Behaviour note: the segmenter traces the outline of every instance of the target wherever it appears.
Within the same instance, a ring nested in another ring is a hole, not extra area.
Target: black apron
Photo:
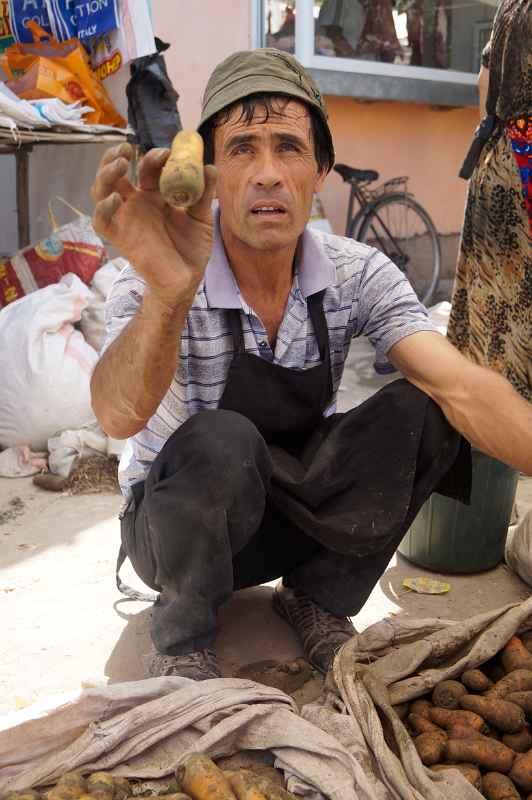
[[[440,409],[426,394],[403,379],[389,384],[360,406],[348,412],[324,418],[323,414],[332,401],[333,391],[329,338],[322,291],[308,298],[308,307],[319,348],[321,363],[304,371],[283,367],[245,351],[240,310],[232,309],[228,312],[235,350],[219,408],[239,412],[253,423],[268,444],[274,469],[268,496],[281,513],[307,534],[335,552],[362,556],[382,549],[406,532],[418,510],[435,488],[449,496],[468,502],[471,478],[469,447],[449,424]]]
[[[233,338],[234,354],[228,373],[225,389],[218,408],[238,412],[248,418],[256,427],[269,445],[277,444],[287,451],[297,453],[324,419],[323,414],[332,401],[333,390],[328,329],[322,303],[324,290],[308,298],[308,309],[318,343],[321,363],[306,370],[283,367],[245,350],[240,311],[236,309],[229,310],[229,322]]]

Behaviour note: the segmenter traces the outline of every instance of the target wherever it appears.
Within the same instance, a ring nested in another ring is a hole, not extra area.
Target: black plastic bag
[[[155,147],[169,147],[174,137],[182,128],[177,103],[179,96],[168,75],[164,58],[161,54],[170,47],[156,37],[157,53],[134,60],[129,67],[131,76],[126,88],[128,103],[128,122],[135,132],[135,136],[128,138],[131,142],[138,145],[143,154]]]

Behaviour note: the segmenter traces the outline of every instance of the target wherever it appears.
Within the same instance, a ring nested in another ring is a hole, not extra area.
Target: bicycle
[[[441,263],[441,247],[438,233],[429,215],[407,190],[407,177],[394,178],[371,190],[368,186],[379,179],[378,171],[357,169],[344,164],[335,164],[334,169],[350,187],[346,226],[346,236],[375,247],[382,252],[405,274],[421,302],[426,305],[430,302],[438,285]],[[355,200],[358,204],[358,211],[354,214]]]

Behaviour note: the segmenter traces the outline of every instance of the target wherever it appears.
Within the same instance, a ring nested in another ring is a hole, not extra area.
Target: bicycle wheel
[[[413,199],[405,193],[396,193],[382,196],[371,206],[363,220],[358,237],[359,241],[369,244],[387,255],[405,274],[421,302],[427,306],[434,294],[439,279],[441,260],[441,251],[438,233],[427,212]]]

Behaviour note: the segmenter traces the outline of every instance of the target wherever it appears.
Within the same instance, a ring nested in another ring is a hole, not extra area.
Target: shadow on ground
[[[268,586],[259,586],[237,592],[220,611],[220,632],[215,645],[224,676],[233,676],[244,666],[272,658],[280,662],[290,661],[302,656],[301,646],[291,627],[274,612],[272,604],[272,588]],[[144,678],[147,674],[147,659],[153,648],[150,636],[151,605],[119,600],[114,605],[114,611],[125,623],[105,665],[105,674],[111,683]]]

